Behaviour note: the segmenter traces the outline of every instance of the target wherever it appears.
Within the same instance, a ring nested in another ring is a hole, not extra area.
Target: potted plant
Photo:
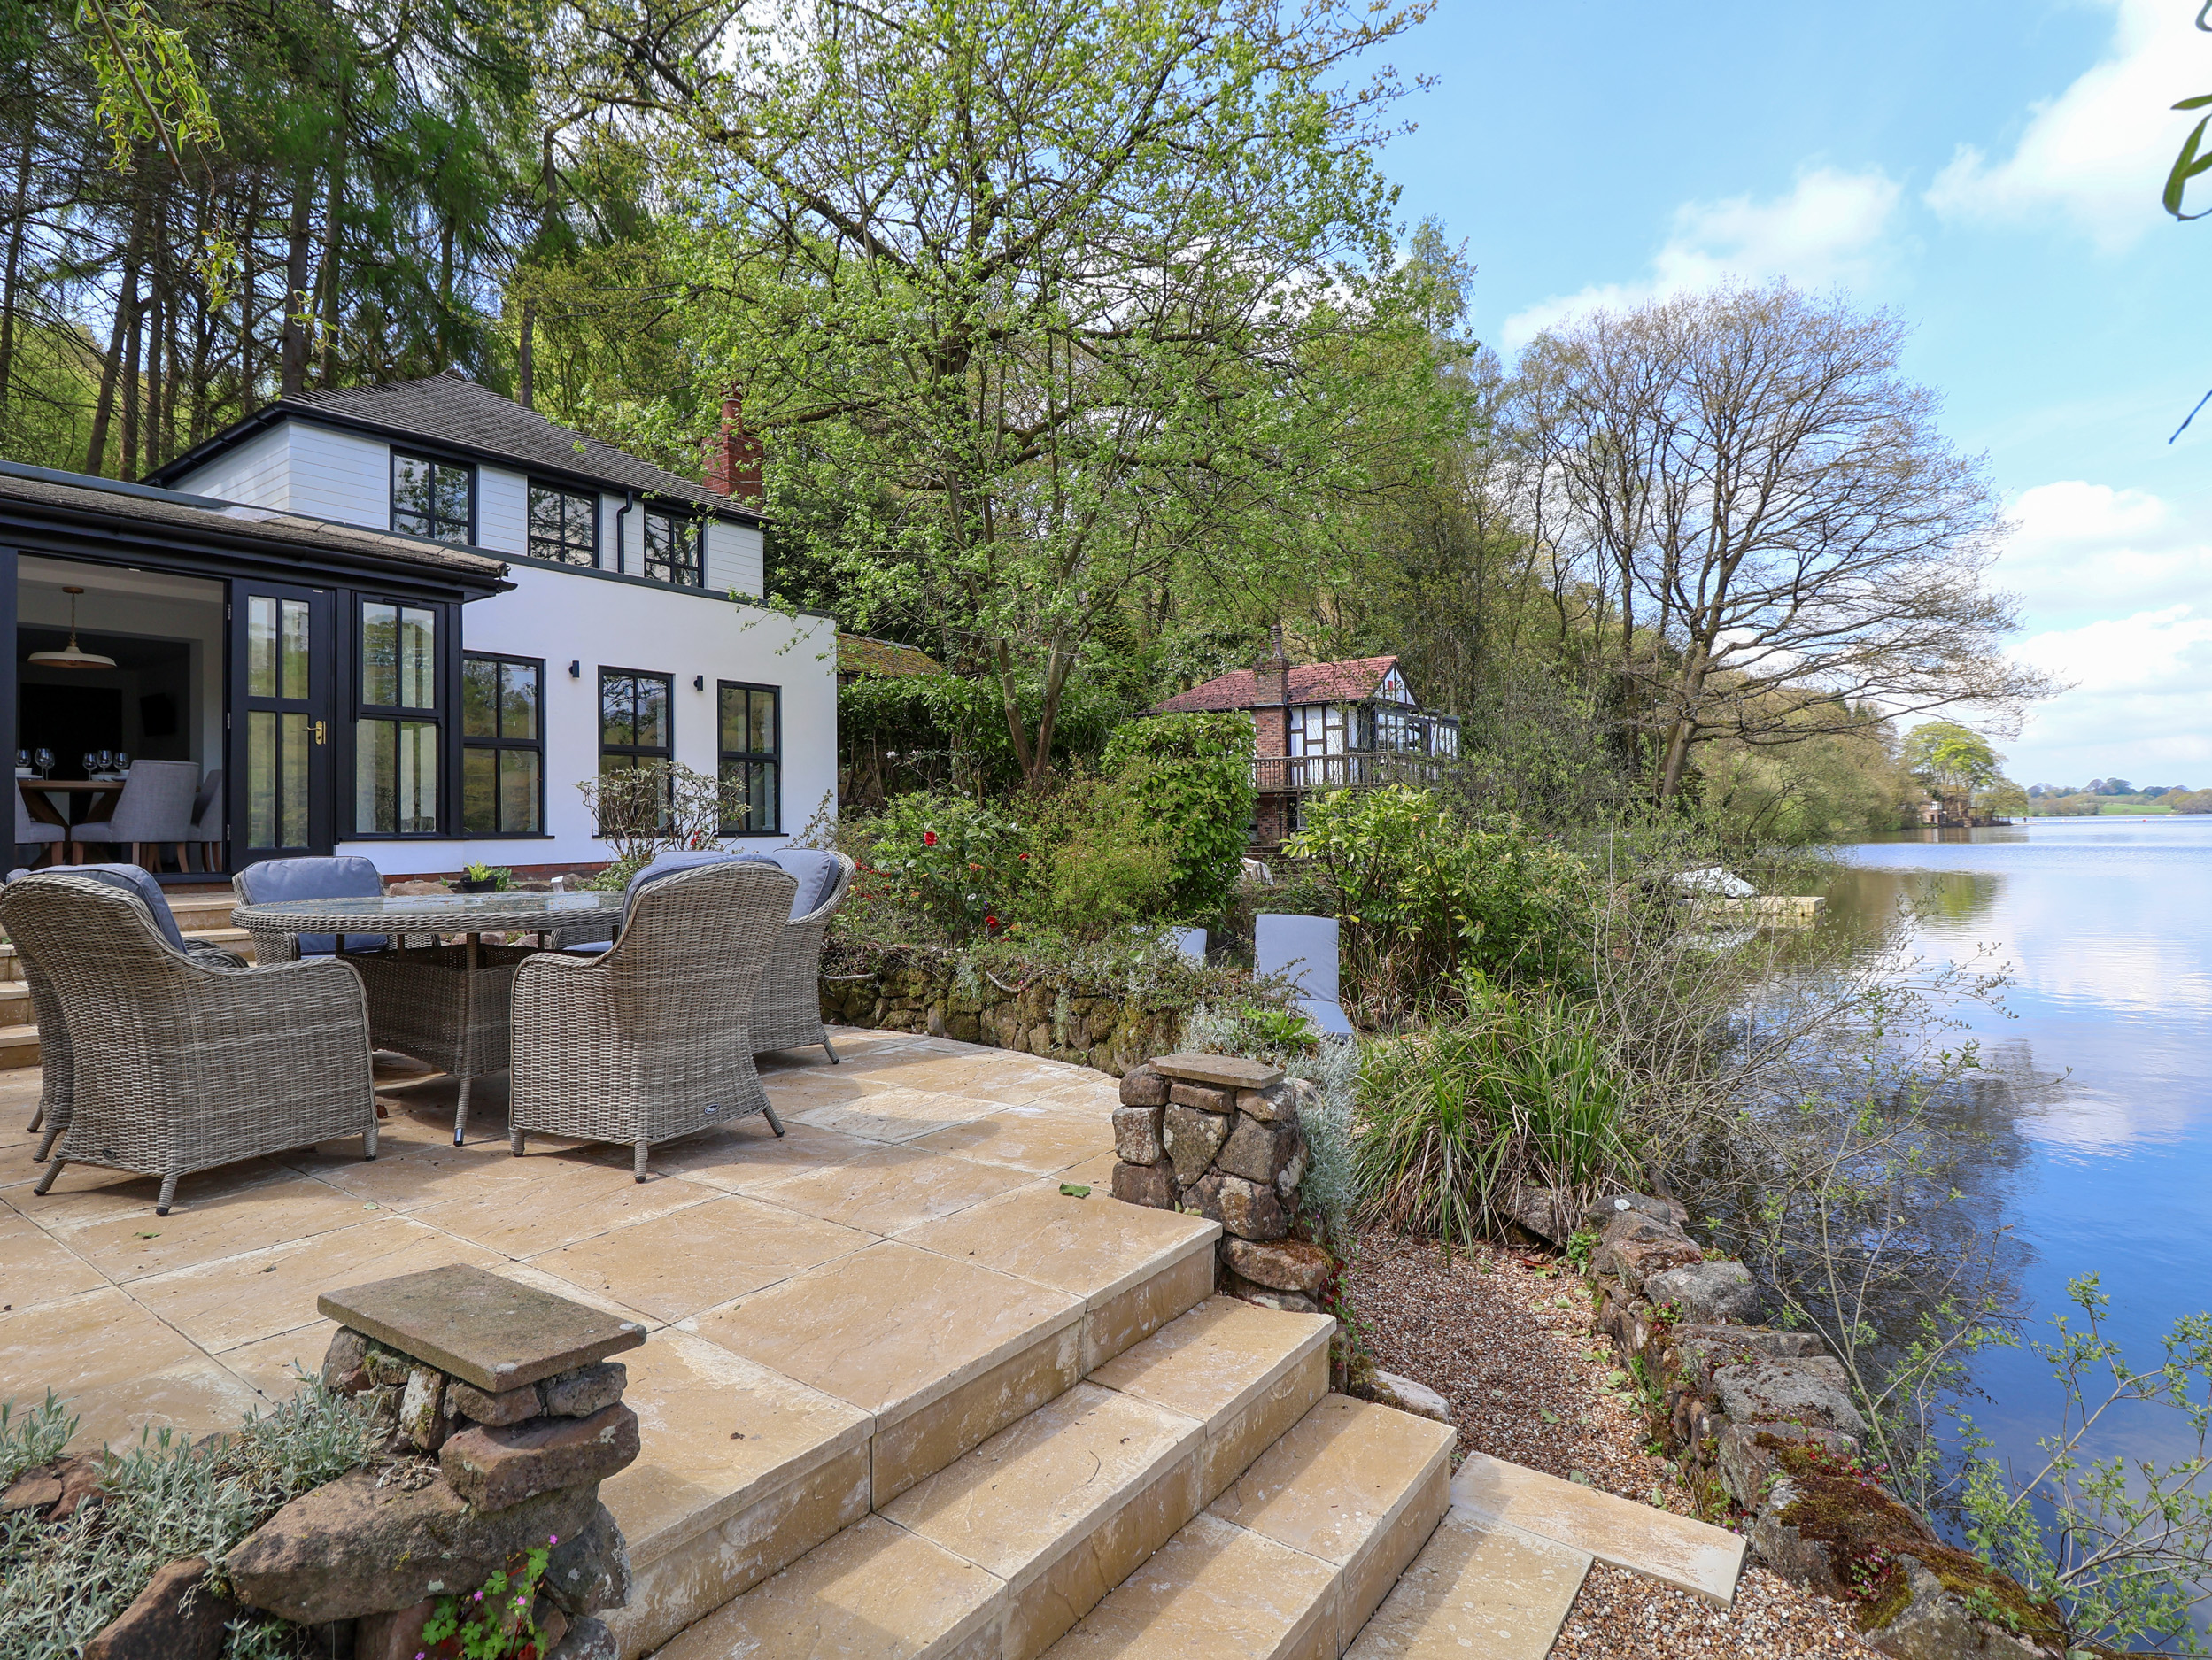
[[[509,888],[512,879],[512,869],[479,863],[471,863],[465,867],[462,876],[455,884],[458,891],[466,893],[478,893],[505,892]]]

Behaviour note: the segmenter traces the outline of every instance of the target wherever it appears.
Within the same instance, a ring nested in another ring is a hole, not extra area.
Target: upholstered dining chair
[[[194,762],[138,760],[133,765],[108,819],[77,824],[72,830],[73,854],[89,844],[128,847],[130,861],[151,869],[159,864],[163,845],[172,848],[180,871],[186,869],[185,844],[194,837],[192,807],[200,769]]]
[[[232,876],[233,892],[241,905],[357,898],[381,898],[385,893],[382,876],[371,860],[358,856],[285,858],[257,861]],[[268,962],[335,954],[339,944],[336,935],[297,935],[285,930],[255,927],[250,919],[245,924],[255,946],[257,961]],[[377,953],[387,948],[388,939],[383,934],[345,935],[346,952]]]
[[[34,845],[47,849],[68,840],[68,831],[65,826],[42,822],[31,816],[19,784],[15,792],[15,840],[17,847]],[[48,855],[42,852],[42,860]]]
[[[211,769],[203,780],[192,803],[191,839],[198,850],[203,872],[214,872],[223,861],[226,815],[223,797],[224,769],[219,768]]]

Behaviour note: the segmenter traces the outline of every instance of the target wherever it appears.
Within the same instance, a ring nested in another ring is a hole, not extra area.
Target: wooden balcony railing
[[[1295,757],[1257,757],[1253,763],[1254,788],[1261,794],[1323,791],[1348,788],[1371,788],[1399,784],[1423,785],[1436,783],[1450,758],[1395,751],[1370,751]]]

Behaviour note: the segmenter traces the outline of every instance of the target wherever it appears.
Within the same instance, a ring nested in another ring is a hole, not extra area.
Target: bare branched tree
[[[1961,705],[1999,727],[2054,684],[2003,654],[2002,639],[2017,626],[2014,599],[1984,585],[2007,527],[1981,459],[1958,453],[1937,430],[1936,396],[1899,374],[1903,326],[1779,284],[1670,297],[1624,313],[1599,313],[1539,337],[1523,359],[1523,422],[1540,448],[1554,525],[1546,529],[1564,579],[1592,605],[1609,668],[1627,681],[1622,702],[1650,743],[1653,793],[1663,801],[1679,793],[1695,745],[1721,737],[1772,745]]]

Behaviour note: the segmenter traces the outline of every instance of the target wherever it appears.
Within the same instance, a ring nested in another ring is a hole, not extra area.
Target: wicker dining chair
[[[694,1131],[762,1114],[777,1136],[785,1133],[754,1069],[748,1017],[758,981],[792,907],[797,884],[786,872],[758,864],[729,861],[682,871],[641,890],[617,943],[595,957],[549,952],[534,955],[518,969],[514,985],[509,1118],[511,1150],[521,1157],[529,1131],[633,1147],[635,1179],[646,1180],[650,1147]]]
[[[314,960],[262,967],[224,966],[170,944],[144,901],[94,876],[56,871],[31,873],[0,890],[0,923],[41,975],[69,1038],[73,1062],[70,1099],[55,1121],[63,1139],[33,1192],[43,1196],[67,1163],[83,1162],[161,1178],[156,1214],[166,1216],[181,1176],[358,1133],[367,1159],[375,1157],[377,1135],[366,1003],[359,979],[343,962]]]
[[[17,947],[40,1041],[42,1093],[27,1132],[43,1134],[34,1161],[43,1163],[67,1123],[73,1090],[73,1046],[53,988],[33,953],[18,941]],[[244,968],[245,960],[210,942],[183,936],[157,880],[142,867],[131,864],[97,864],[70,868],[70,874],[108,885],[141,900],[164,941],[211,967]]]
[[[764,862],[792,875],[797,884],[793,909],[758,983],[749,1014],[754,1053],[821,1046],[833,1065],[840,1062],[821,1017],[819,965],[829,920],[848,896],[855,866],[851,859],[840,853],[805,849],[788,849],[772,853],[678,852],[661,854],[630,880],[625,912],[640,892],[677,870],[727,862]],[[557,938],[555,947],[580,955],[598,954],[615,929],[610,923],[585,924],[599,938]]]

